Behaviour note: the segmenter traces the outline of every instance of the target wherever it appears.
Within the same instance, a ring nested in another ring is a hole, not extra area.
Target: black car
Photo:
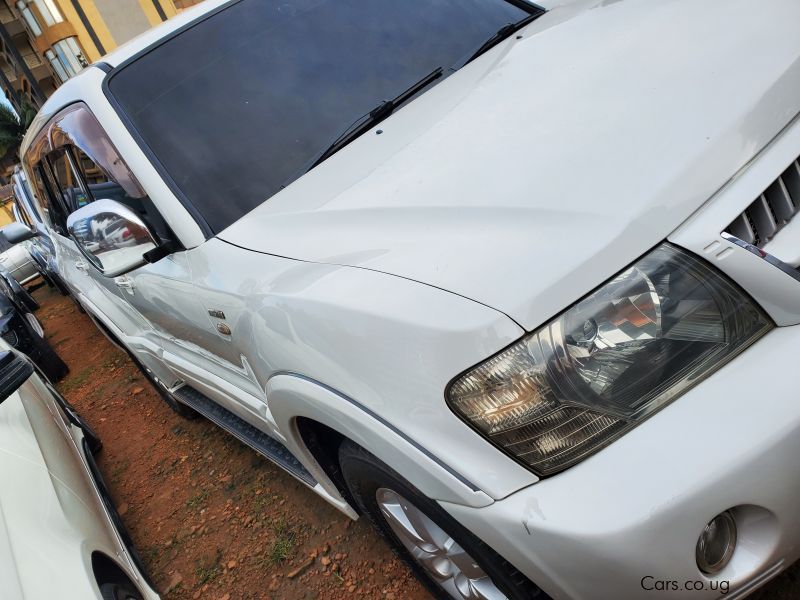
[[[28,291],[17,280],[6,268],[0,266],[0,292],[12,299],[19,308],[30,312],[34,312],[40,308],[39,304]]]
[[[56,382],[63,378],[68,372],[68,367],[46,340],[43,329],[38,320],[22,301],[8,292],[10,288],[4,277],[0,277],[0,335],[8,344],[27,355],[47,377],[52,382]]]

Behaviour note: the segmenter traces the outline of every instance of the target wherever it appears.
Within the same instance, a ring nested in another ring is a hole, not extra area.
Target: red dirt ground
[[[125,523],[155,585],[166,600],[305,599],[371,598],[386,600],[422,600],[430,597],[363,519],[353,523],[296,480],[206,420],[186,421],[172,412],[124,354],[110,344],[71,300],[43,287],[34,293],[42,308],[37,314],[53,345],[70,367],[70,373],[57,387],[97,431],[105,443],[98,462]],[[796,565],[752,598],[763,600],[800,598],[800,568]]]
[[[372,598],[387,599],[425,599],[430,597],[363,519],[354,523],[287,474],[203,418],[188,422],[172,412],[137,370],[126,355],[111,345],[71,300],[43,287],[34,293],[42,306],[37,314],[51,342],[70,368],[70,373],[57,387],[99,434],[105,445],[98,457],[99,466],[155,586],[167,600],[196,599]],[[292,572],[309,561],[302,573],[290,578]]]

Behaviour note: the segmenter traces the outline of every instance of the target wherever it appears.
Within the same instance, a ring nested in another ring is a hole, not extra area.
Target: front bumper
[[[622,438],[580,464],[481,509],[443,503],[444,508],[553,597],[582,599],[683,597],[692,598],[740,597],[767,581],[800,556],[800,394],[797,383],[797,349],[800,344],[800,325],[775,329],[722,369]],[[702,575],[695,562],[695,545],[704,525],[720,512],[734,508],[739,538],[732,561],[713,579]]]

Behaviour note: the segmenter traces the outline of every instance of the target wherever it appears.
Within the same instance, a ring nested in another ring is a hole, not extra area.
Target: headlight
[[[452,410],[493,442],[539,475],[550,475],[573,464],[606,445],[705,378],[773,327],[770,320],[742,290],[696,257],[665,243],[544,326],[455,380],[448,390],[447,400]]]

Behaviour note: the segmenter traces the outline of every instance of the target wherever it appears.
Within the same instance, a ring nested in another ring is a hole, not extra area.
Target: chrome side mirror
[[[68,232],[81,251],[93,265],[107,277],[114,277],[132,270],[145,263],[144,254],[157,247],[156,240],[139,216],[126,206],[114,200],[101,199],[86,205],[69,215],[67,222]]]
[[[26,241],[36,236],[37,232],[32,230],[22,223],[18,222],[13,222],[0,228],[0,231],[10,244],[17,244]]]

